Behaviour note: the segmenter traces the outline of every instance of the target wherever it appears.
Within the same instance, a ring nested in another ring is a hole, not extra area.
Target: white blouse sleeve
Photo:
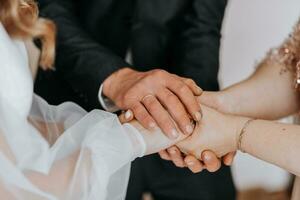
[[[35,95],[29,118],[18,116],[17,112],[8,102],[0,101],[0,199],[32,199],[94,200],[119,200],[124,199],[130,170],[130,162],[136,158],[144,155],[145,147],[143,139],[134,127],[128,124],[121,125],[117,117],[112,114],[97,110],[88,113],[73,103],[67,103],[57,106],[51,106]]]

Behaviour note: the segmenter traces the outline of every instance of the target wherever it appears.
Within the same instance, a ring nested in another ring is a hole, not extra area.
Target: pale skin
[[[112,100],[120,109],[127,110],[129,109],[133,111],[135,117],[145,128],[150,129],[161,128],[166,135],[167,136],[172,139],[176,139],[179,135],[175,125],[177,124],[181,131],[187,135],[193,133],[193,128],[191,124],[191,120],[200,121],[202,117],[200,105],[197,102],[196,96],[201,95],[202,89],[197,86],[193,80],[184,78],[178,76],[159,69],[145,72],[139,72],[129,68],[123,68],[109,76],[103,83],[103,94]]]
[[[176,145],[181,151],[194,156],[189,156],[184,160],[192,166],[192,170],[201,170],[202,167],[197,160],[203,151],[208,149],[213,151],[220,157],[230,152],[238,150],[238,139],[241,131],[249,117],[253,118],[264,119],[252,121],[246,128],[246,131],[241,140],[241,150],[242,150],[253,156],[276,165],[296,175],[300,176],[300,161],[299,157],[300,151],[300,126],[274,122],[269,120],[275,120],[295,113],[300,109],[299,92],[294,89],[294,72],[287,70],[281,65],[277,63],[270,63],[264,62],[251,77],[220,92],[205,92],[199,99],[200,102],[212,108],[202,106],[203,114],[203,119],[196,128],[195,133],[186,140]],[[221,112],[230,114],[222,114]]]
[[[191,80],[178,77],[174,75],[170,75],[164,71],[158,70],[145,74],[125,69],[126,76],[131,76],[135,81],[125,84],[123,81],[119,82],[111,81],[128,89],[125,91],[113,90],[110,84],[104,84],[104,93],[115,101],[121,108],[128,109],[132,109],[138,120],[144,127],[153,128],[157,124],[163,131],[146,132],[144,128],[137,122],[131,122],[133,126],[140,130],[146,139],[147,147],[147,154],[153,153],[175,144],[185,153],[191,153],[199,159],[202,159],[205,150],[209,149],[214,151],[220,158],[230,152],[237,150],[237,137],[239,131],[248,118],[222,114],[203,105],[204,118],[201,122],[200,106],[194,97],[203,93]],[[300,130],[299,126],[288,125],[264,121],[255,121],[248,127],[248,131],[243,140],[243,144],[242,149],[250,154],[280,166],[299,176],[299,160],[295,159],[299,154],[300,148],[296,146],[300,139],[296,133]],[[64,191],[72,175],[78,154],[78,152],[74,152],[74,154],[62,161],[58,161],[50,172],[51,176],[47,177],[34,172],[26,172],[27,177],[46,191],[51,191],[58,195]],[[248,104],[254,103],[250,101],[238,108],[237,111],[231,111],[235,114],[248,115],[256,115],[253,111]],[[188,157],[184,160],[189,167],[192,162],[191,170],[193,171],[197,165],[203,167],[203,164],[198,161],[187,160],[187,158],[193,159],[193,157]],[[155,82],[163,77],[168,77],[166,82],[161,82],[152,91],[149,86],[151,82]],[[277,115],[268,113],[269,116],[277,116],[284,115],[287,111],[292,112],[293,108],[277,111]],[[195,129],[191,126],[189,114],[198,124]],[[177,94],[161,97],[162,93],[167,91]],[[5,153],[5,141],[2,137],[1,145]],[[144,98],[149,92],[155,99]],[[213,95],[205,94],[204,98],[214,98]],[[263,116],[274,108],[261,113],[257,114]],[[164,131],[168,136],[175,140],[170,140],[165,137],[163,133]],[[167,142],[157,146],[157,140]],[[136,89],[139,93],[132,92],[130,88]],[[235,102],[232,98],[232,105],[236,105],[239,101]],[[186,139],[187,135],[193,132],[193,134]],[[11,156],[8,149],[7,157]],[[135,97],[128,101],[128,97]],[[244,109],[245,105],[250,107]],[[175,127],[177,122],[179,128]],[[238,88],[231,91],[238,91]],[[176,123],[172,122],[172,117]],[[224,133],[222,138],[220,133]],[[158,102],[164,102],[162,105]],[[58,183],[57,180],[63,180]],[[293,104],[298,109],[299,105],[297,106]],[[277,153],[277,157],[273,156]]]
[[[247,118],[222,114],[210,108],[203,106],[204,117],[201,124],[196,126],[194,134],[186,139],[187,135],[181,134],[177,140],[170,140],[160,131],[146,131],[137,121],[132,121],[131,124],[138,129],[145,139],[147,149],[146,154],[154,153],[162,149],[175,144],[184,152],[199,155],[206,149],[212,149],[220,157],[224,155],[228,152],[237,150],[237,140],[238,132]],[[248,128],[248,132],[243,141],[243,150],[253,155],[282,167],[297,175],[300,175],[299,163],[299,159],[296,159],[300,152],[299,142],[300,138],[299,134],[300,126],[282,124],[260,120],[254,123]],[[68,186],[71,180],[78,155],[78,152],[74,152],[74,154],[62,160],[56,162],[50,172],[51,176],[46,176],[40,173],[30,172],[26,172],[27,178],[44,190],[60,196]],[[4,139],[1,139],[1,147],[7,158],[12,156],[7,146]],[[7,192],[3,190],[3,196]],[[234,125],[228,126],[229,122]],[[57,182],[58,178],[62,181]],[[42,126],[39,130],[43,130]],[[161,142],[157,145],[157,141]],[[87,167],[89,163],[87,159]],[[222,137],[219,136],[222,132]]]
[[[202,115],[201,108],[196,97],[202,94],[202,90],[193,80],[175,75],[159,69],[153,70],[146,72],[139,72],[129,68],[124,68],[109,76],[103,83],[103,91],[104,95],[111,99],[120,108],[124,110],[131,110],[137,121],[146,129],[153,130],[160,128],[166,136],[172,139],[176,139],[180,135],[176,127],[178,127],[181,132],[189,136],[193,131],[191,120],[197,121],[201,121]],[[207,151],[204,154],[203,165],[206,166],[209,171],[215,171],[219,169],[221,165],[221,161],[216,156],[213,152]],[[176,166],[181,167],[185,166],[184,161],[172,157],[178,153],[176,148],[171,148],[170,150],[171,157],[164,150],[159,153],[163,159],[173,160]],[[224,163],[230,165],[234,157],[230,154],[224,157]],[[125,119],[124,123],[129,121],[129,119]]]
[[[299,109],[298,94],[293,88],[293,72],[287,71],[286,73],[280,74],[282,66],[275,64],[271,65],[264,65],[259,68],[254,75],[245,81],[235,85],[223,91],[214,93],[205,93],[200,98],[200,102],[224,112],[231,112],[236,115],[241,115],[269,119],[279,118],[296,112]],[[300,143],[300,126],[283,124],[270,121],[258,120],[252,122],[247,128],[247,132],[244,136],[242,142],[242,150],[252,155],[261,159],[277,165],[297,175],[300,175],[300,160],[296,159],[300,152],[299,141]],[[196,158],[201,158],[203,151],[208,149],[213,151],[220,157],[230,152],[237,150],[237,140],[239,132],[242,128],[248,118],[222,114],[212,109],[203,106],[204,117],[200,124],[195,129],[194,134],[187,139],[177,144],[181,151],[193,154]],[[203,164],[193,157],[189,156],[184,160],[188,167],[193,171],[200,171],[196,168],[203,168]],[[276,93],[266,93],[266,90],[271,91],[276,91]],[[258,112],[254,112],[255,108],[261,108]],[[241,105],[234,109],[233,105]],[[253,98],[247,101],[242,99]],[[254,101],[259,98],[262,101]],[[221,132],[223,137],[219,136]]]
[[[23,173],[28,179],[30,181],[41,189],[56,195],[61,196],[66,190],[69,184],[72,179],[77,160],[78,159],[79,151],[77,151],[63,159],[59,160],[55,162],[48,175],[33,171],[27,171]],[[177,143],[187,137],[187,135],[182,133],[179,128],[175,126],[176,129],[179,134],[176,139],[170,139],[165,136],[163,132],[159,129],[154,130],[150,131],[146,130],[138,121],[130,121],[131,125],[138,129],[145,139],[146,147],[146,155],[157,152],[161,150],[169,147]],[[65,130],[63,124],[55,123],[57,124],[47,124],[42,121],[35,121],[28,119],[32,124],[44,137],[51,145],[58,139],[60,135],[57,135],[57,138],[52,138],[51,142],[47,136],[47,127],[52,126],[56,126],[62,135]],[[11,151],[9,145],[8,146],[4,137],[2,133],[0,139],[0,144],[1,150],[8,160],[9,158],[13,163],[15,162],[14,155]],[[1,196],[5,197],[5,196],[9,197],[10,193],[4,187],[0,187]],[[38,63],[31,60],[31,68],[34,76],[36,69],[37,69],[34,63]],[[89,168],[91,162],[87,159],[85,167]],[[215,163],[207,162],[208,169]],[[35,52],[30,50],[34,46],[27,46],[29,52]],[[38,51],[36,56],[29,55],[30,58],[38,58]],[[125,116],[121,115],[119,120],[123,121]],[[89,154],[90,152],[87,151],[83,153]],[[131,113],[130,118],[134,115]],[[194,125],[192,128],[194,129]]]
[[[29,40],[25,42],[28,53],[29,58],[29,62],[33,77],[35,77],[37,69],[37,64],[39,59],[40,53],[39,49],[37,49],[31,40]],[[209,151],[205,151],[203,154],[203,160],[202,165],[206,167],[209,171],[215,171],[219,169],[221,164],[219,160],[213,152]],[[191,100],[192,102],[195,98],[196,99],[195,95],[200,95],[202,94],[202,90],[196,85],[194,81],[192,81],[189,79],[181,78],[177,76],[169,74],[165,72],[158,72],[158,70],[157,69],[156,71],[149,73],[148,77],[150,80],[151,76],[150,75],[154,73],[163,73],[167,79],[170,76],[174,76],[174,78],[178,79],[182,82],[186,84],[191,91],[193,91],[193,95]],[[125,114],[120,116],[120,121],[124,123],[132,120],[134,115],[131,111],[129,111],[126,119]],[[182,135],[181,132],[183,131],[177,128],[176,129],[179,134],[179,138],[175,139],[173,142],[174,145],[177,140],[178,142]],[[171,116],[167,113],[168,117],[172,120],[171,122],[172,122],[172,126],[177,127],[173,120],[171,118]],[[143,127],[147,127],[145,121],[141,120],[142,121],[139,121]],[[178,166],[180,167],[184,163],[179,161]],[[41,123],[38,127],[41,128],[45,126]],[[147,78],[145,74],[141,75],[139,76],[143,76],[145,80]],[[170,81],[170,84],[173,84],[175,82]],[[182,108],[180,103],[178,108]],[[226,155],[224,160],[226,165],[226,157]],[[128,83],[128,87],[129,86],[133,83]],[[150,98],[146,99],[148,101],[152,99]],[[158,110],[158,114],[160,114],[160,110]],[[182,118],[178,118],[179,122]],[[115,74],[111,76],[118,76]],[[197,109],[201,106],[198,106],[196,110],[199,110]],[[137,73],[133,72],[131,73],[135,74]],[[190,125],[190,119],[188,124]],[[181,125],[182,128],[185,125]],[[184,114],[181,116],[184,117]],[[201,114],[201,110],[200,108],[200,112]],[[192,125],[192,129],[194,128]],[[229,165],[230,163],[227,162]],[[177,160],[174,161],[177,162]],[[188,103],[191,101],[187,102]]]
[[[89,155],[90,153],[87,148],[84,152],[80,152],[79,150],[68,156],[55,162],[51,168],[48,174],[44,174],[39,172],[33,171],[24,171],[24,175],[28,178],[27,179],[44,191],[48,192],[55,195],[59,197],[64,197],[61,195],[65,194],[66,189],[69,187],[75,172],[75,168],[79,155],[85,154]],[[152,154],[170,146],[187,137],[179,131],[179,137],[175,140],[168,139],[163,133],[163,132],[159,130],[151,132],[148,131],[140,125],[137,121],[133,120],[130,124],[138,130],[145,140],[146,146],[146,155]],[[47,136],[47,132],[48,132],[46,127],[53,126],[57,127],[62,135],[65,130],[62,124],[46,124],[43,122],[32,121],[30,118],[29,120],[39,131],[50,144],[56,141],[49,141]],[[3,135],[4,134],[0,134],[0,148],[5,157],[10,160],[15,164],[15,157],[5,139]],[[4,187],[0,185],[0,193],[2,197],[10,197],[11,191],[7,191]],[[86,168],[86,172],[89,173],[89,169],[91,168],[91,161],[87,155],[84,167]],[[58,134],[55,140],[59,138]]]
[[[59,196],[63,195],[67,187],[69,187],[71,181],[74,173],[74,171],[80,151],[79,150],[63,159],[56,161],[51,169],[47,175],[38,172],[30,171],[24,172],[25,176],[33,183],[43,190],[55,195]],[[135,120],[131,120],[130,124],[136,128],[144,138],[146,145],[146,155],[152,154],[176,144],[180,141],[184,140],[187,136],[179,131],[179,137],[175,140],[167,138],[164,134],[160,129],[153,131],[145,129],[139,122]],[[62,124],[46,124],[43,122],[33,121],[30,119],[28,120],[35,126],[48,142],[52,144],[54,142],[53,139],[50,141],[47,136],[47,127],[52,126],[57,127],[62,135],[65,130]],[[9,159],[14,162],[14,156],[6,142],[1,133],[0,146],[1,150],[5,155]],[[205,164],[209,170],[213,170],[216,164],[215,162],[207,161]],[[0,192],[2,196],[9,195],[11,194],[0,186]],[[89,158],[84,162],[87,170],[91,164]],[[124,115],[119,116],[121,122],[125,120]],[[89,154],[91,153],[87,150],[83,153]],[[59,138],[58,134],[55,140]]]

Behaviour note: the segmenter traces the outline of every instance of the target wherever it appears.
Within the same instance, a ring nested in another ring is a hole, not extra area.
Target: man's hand
[[[116,72],[106,79],[103,84],[103,91],[104,95],[111,99],[120,108],[124,110],[132,110],[135,117],[146,129],[153,129],[158,125],[169,138],[176,138],[180,135],[176,130],[177,124],[184,134],[191,134],[193,131],[193,126],[191,122],[190,116],[196,121],[200,121],[202,117],[200,106],[195,96],[201,95],[202,91],[195,83],[193,80],[179,77],[177,75],[171,74],[163,70],[154,70],[147,72],[137,72],[127,67]]]

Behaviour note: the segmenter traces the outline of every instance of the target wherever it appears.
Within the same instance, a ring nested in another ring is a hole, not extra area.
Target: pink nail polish
[[[196,112],[194,115],[196,121],[201,121],[202,117],[202,113],[200,112]]]
[[[209,155],[205,154],[204,156],[204,160],[209,161],[211,158]]]
[[[153,129],[157,127],[156,123],[152,122],[149,124],[149,128]]]
[[[130,112],[129,110],[125,112],[125,119],[129,120],[130,119],[132,114],[131,115],[131,110]]]

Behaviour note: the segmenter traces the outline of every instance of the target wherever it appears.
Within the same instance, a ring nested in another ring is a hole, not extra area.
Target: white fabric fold
[[[28,118],[22,118],[14,114],[13,110],[8,104],[1,101],[0,112],[0,138],[1,142],[0,149],[0,179],[2,184],[5,188],[3,193],[0,192],[0,196],[5,195],[13,195],[15,199],[104,199],[110,200],[119,199],[123,199],[126,193],[127,184],[130,166],[130,162],[137,157],[144,155],[145,149],[145,145],[137,130],[129,124],[121,125],[117,117],[112,114],[97,110],[87,113],[79,107],[72,103],[65,103],[56,107],[49,105],[39,97],[34,96],[32,109]]]
[[[135,128],[128,124],[121,125],[116,115],[98,110],[88,113],[77,105],[69,102],[56,106],[49,105],[41,98],[33,94],[33,83],[24,49],[24,44],[10,39],[0,23],[0,59],[1,65],[0,84],[0,199],[42,200],[121,200],[125,197],[130,168],[130,162],[138,156],[143,156],[145,151],[145,143]]]

